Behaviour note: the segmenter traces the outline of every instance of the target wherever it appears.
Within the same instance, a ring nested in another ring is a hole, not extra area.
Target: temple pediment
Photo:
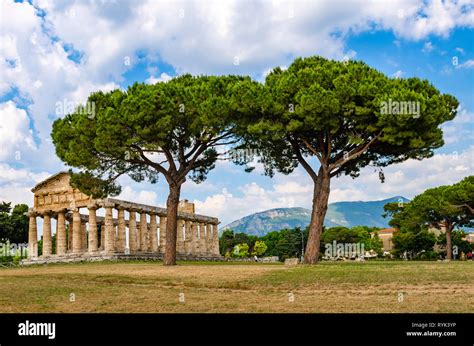
[[[57,188],[69,188],[70,186],[70,178],[69,173],[65,172],[59,172],[37,184],[31,191],[34,193],[40,193],[41,191],[54,189]]]
[[[73,205],[77,207],[85,207],[91,200],[91,198],[77,189],[73,188],[70,184],[70,175],[66,172],[60,172],[37,184],[32,190],[34,194],[34,208],[39,211],[46,210],[55,210],[67,208]]]

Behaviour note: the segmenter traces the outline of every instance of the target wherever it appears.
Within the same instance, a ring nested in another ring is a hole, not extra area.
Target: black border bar
[[[0,319],[0,346],[9,345],[227,345],[412,345],[474,345],[474,314],[1,314]],[[20,322],[39,323],[55,323],[55,339],[50,339],[46,336],[18,336]],[[426,334],[417,336],[406,334],[414,332]]]

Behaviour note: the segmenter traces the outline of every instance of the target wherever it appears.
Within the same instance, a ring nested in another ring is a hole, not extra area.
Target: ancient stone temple
[[[70,175],[66,172],[61,172],[41,182],[32,189],[34,196],[34,207],[29,210],[29,222],[28,261],[33,263],[107,259],[136,258],[158,259],[163,256],[166,242],[166,209],[112,198],[93,199],[70,185]],[[194,205],[183,199],[178,206],[177,259],[219,259],[218,219],[195,214]],[[38,233],[37,218],[43,218],[42,243],[42,255],[38,257]],[[53,238],[52,219],[56,220],[54,247]],[[105,217],[97,216],[100,208],[105,209]]]

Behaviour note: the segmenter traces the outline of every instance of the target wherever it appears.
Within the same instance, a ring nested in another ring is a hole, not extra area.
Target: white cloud
[[[9,183],[34,182],[30,189],[35,185],[48,177],[49,173],[45,172],[37,173],[33,173],[25,169],[16,169],[4,163],[0,163],[0,181],[2,185]]]
[[[157,195],[154,191],[150,191],[144,190],[137,191],[133,189],[129,186],[125,186],[120,195],[116,197],[123,200],[155,206],[157,206]]]
[[[461,64],[457,65],[457,68],[463,69],[464,68],[468,69],[473,68],[474,68],[474,61],[473,59],[469,59],[471,60],[468,60]]]
[[[397,78],[401,78],[406,74],[405,72],[401,70],[397,70],[396,72],[392,74],[392,77]]]
[[[424,53],[428,53],[431,52],[434,48],[433,44],[429,41],[425,43],[422,50]]]
[[[196,207],[196,212],[201,214],[217,216],[221,220],[223,225],[249,214],[274,208],[289,207],[296,207],[301,205],[299,199],[301,192],[295,192],[287,191],[283,193],[274,190],[267,191],[256,183],[253,182],[242,186],[237,189],[241,192],[241,196],[237,196],[229,192],[227,188],[222,189],[221,193],[216,194],[209,196],[203,200],[194,200]],[[311,198],[309,194],[302,199]]]
[[[162,74],[158,77],[150,76],[145,82],[145,83],[150,84],[154,84],[158,82],[166,82],[172,79],[172,76],[169,75],[165,73],[160,73]]]
[[[13,101],[9,101],[0,104],[0,160],[14,159],[19,160],[21,159],[21,153],[27,149],[36,149],[32,135],[32,132],[29,127],[29,119],[25,110],[16,107]]]
[[[461,140],[466,140],[474,143],[474,114],[467,111],[464,107],[460,107],[456,116],[453,120],[442,125],[443,135],[445,143],[449,145],[450,144],[457,143]]]
[[[28,169],[19,169],[12,167],[5,163],[0,163],[0,201],[11,201],[13,205],[15,204],[24,203],[31,206],[33,201],[33,194],[31,190],[35,185],[51,175],[47,172],[33,173]]]
[[[194,1],[178,2],[149,0],[140,2],[63,2],[35,1],[37,5],[47,11],[47,19],[55,33],[59,33],[62,40],[73,44],[75,48],[85,53],[87,64],[102,76],[107,72],[117,76],[124,71],[123,57],[133,57],[136,50],[143,49],[156,53],[163,59],[174,66],[178,72],[204,73],[215,72],[236,72],[263,71],[291,58],[288,53],[299,55],[321,54],[330,57],[340,58],[349,53],[344,51],[344,37],[352,32],[358,33],[375,27],[393,31],[402,38],[421,39],[433,34],[445,37],[457,26],[473,27],[472,5],[467,1],[435,1],[400,0],[377,2],[368,2],[348,1],[342,6],[335,6],[330,2],[294,1],[277,2],[261,1],[244,2],[236,1]],[[236,57],[239,61],[239,66],[233,65]]]

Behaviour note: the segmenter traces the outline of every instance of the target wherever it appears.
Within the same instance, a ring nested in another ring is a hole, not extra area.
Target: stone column
[[[197,222],[192,222],[191,227],[192,240],[191,247],[191,253],[195,255],[199,254],[199,246],[198,231],[198,227],[199,223]]]
[[[192,229],[192,224],[194,224],[190,221],[185,221],[185,243],[184,241],[185,248],[185,252],[189,255],[193,253],[193,245],[194,239]]]
[[[73,236],[72,220],[70,219],[68,220],[67,221],[67,251],[68,253],[72,253],[72,234]]]
[[[56,240],[56,254],[59,255],[64,255],[67,251],[67,240],[66,233],[65,214],[65,210],[61,210],[57,212],[57,219]]]
[[[117,250],[118,244],[118,222],[116,222],[114,221],[113,231],[114,239],[114,252],[118,251]]]
[[[99,250],[104,250],[105,240],[105,225],[103,221],[100,224],[100,243]]]
[[[105,254],[113,254],[114,252],[114,240],[115,238],[114,233],[113,212],[112,208],[114,207],[114,203],[106,203],[104,204],[105,210],[105,221],[104,250]]]
[[[137,249],[137,233],[136,216],[136,212],[134,209],[130,209],[129,212],[129,243],[130,253],[132,254],[136,253]]]
[[[87,229],[86,222],[81,221],[81,238],[82,252],[86,252],[88,248],[87,237]]]
[[[33,210],[31,208],[28,214],[29,218],[29,223],[28,244],[28,258],[34,258],[38,257],[37,234],[37,223],[36,218],[37,214]]]
[[[73,211],[72,233],[72,252],[75,253],[81,253],[82,251],[82,246],[81,242],[82,238],[81,233],[81,219],[80,215],[79,208],[74,208]]]
[[[200,252],[201,254],[205,254],[207,253],[207,249],[206,236],[208,230],[204,229],[206,228],[206,224],[204,223],[200,223],[200,235],[199,244]]]
[[[206,226],[206,253],[209,254],[212,252],[212,239],[213,225],[208,223]]]
[[[156,214],[152,213],[150,213],[150,248],[153,253],[157,253],[159,248],[157,234],[157,223]]]
[[[94,204],[88,206],[89,214],[89,232],[88,247],[88,251],[89,253],[93,253],[98,251],[98,235],[97,214],[96,215],[97,206]]]
[[[178,219],[177,222],[177,247],[176,251],[181,254],[185,253],[184,243],[183,228],[185,221],[181,219]]]
[[[126,228],[125,219],[124,214],[125,216],[125,211],[123,207],[118,207],[118,218],[117,235],[117,239],[116,250],[119,252],[124,253],[126,245]]]
[[[220,255],[219,244],[218,226],[217,222],[216,224],[213,224],[213,230],[212,245],[212,249],[211,253],[215,255]]]
[[[165,250],[166,242],[166,227],[167,217],[165,216],[160,216],[160,233],[159,246],[160,252],[164,254]]]
[[[51,256],[52,254],[52,245],[51,224],[51,211],[45,211],[43,214],[43,251],[42,256],[47,257]]]
[[[140,216],[140,233],[139,231],[140,237],[140,245],[139,249],[144,252],[148,252],[148,244],[147,239],[148,227],[146,213],[147,212],[141,211]]]

